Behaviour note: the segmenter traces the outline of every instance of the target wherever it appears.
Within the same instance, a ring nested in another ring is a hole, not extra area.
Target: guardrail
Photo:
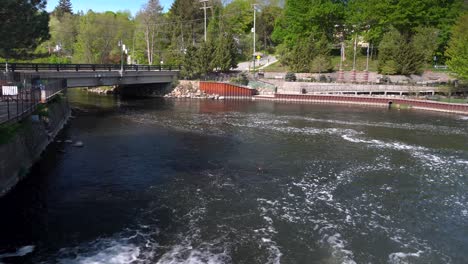
[[[23,71],[32,71],[36,72],[45,71],[77,71],[75,72],[84,71],[120,71],[122,66],[115,64],[56,64],[34,63],[8,63],[8,66],[6,66],[6,70],[10,72]],[[126,71],[177,71],[181,70],[182,66],[180,65],[123,65],[123,70]],[[0,65],[7,65],[4,63],[0,62]]]

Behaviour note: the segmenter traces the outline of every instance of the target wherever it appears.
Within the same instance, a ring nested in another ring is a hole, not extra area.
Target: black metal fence
[[[34,87],[20,87],[16,86],[18,92],[14,95],[4,95],[2,91],[0,94],[0,125],[6,123],[19,121],[19,120],[35,111],[37,107],[41,102],[41,92],[40,88]]]
[[[177,71],[181,70],[182,66],[180,65],[123,65],[123,66],[116,64],[56,64],[34,63],[10,63],[8,64],[0,62],[0,65],[9,65],[4,67],[8,72],[25,71],[33,71],[37,72],[44,71],[106,71],[118,71],[123,69],[125,71]]]
[[[0,74],[0,125],[7,123],[16,122],[35,111],[38,105],[46,102],[66,87],[66,80],[41,80],[32,75],[13,73],[7,74]]]

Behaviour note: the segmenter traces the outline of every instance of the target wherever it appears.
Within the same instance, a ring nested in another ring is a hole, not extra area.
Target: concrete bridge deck
[[[65,79],[68,88],[79,87],[107,86],[108,85],[130,85],[153,84],[167,84],[172,82],[178,74],[181,67],[178,65],[131,65],[89,64],[33,64],[13,63],[6,66],[7,71],[14,74],[21,74],[23,78],[32,79],[50,80],[59,79]]]

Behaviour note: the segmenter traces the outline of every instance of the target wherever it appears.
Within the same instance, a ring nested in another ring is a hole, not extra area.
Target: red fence
[[[462,104],[444,103],[425,100],[404,99],[396,98],[363,97],[363,96],[356,97],[350,96],[324,95],[309,95],[287,94],[275,94],[275,100],[296,101],[307,101],[324,102],[347,103],[351,103],[367,105],[385,105],[394,104],[407,105],[413,108],[441,111],[468,114],[468,104]]]
[[[250,98],[254,95],[255,95],[256,90],[245,87],[238,86],[226,83],[210,82],[200,82],[200,90],[208,94],[216,94],[220,96],[235,98]]]

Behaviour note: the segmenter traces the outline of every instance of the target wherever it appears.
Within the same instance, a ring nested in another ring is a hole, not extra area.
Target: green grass
[[[287,72],[289,71],[288,67],[283,65],[278,61],[264,68],[263,71],[268,72]]]

